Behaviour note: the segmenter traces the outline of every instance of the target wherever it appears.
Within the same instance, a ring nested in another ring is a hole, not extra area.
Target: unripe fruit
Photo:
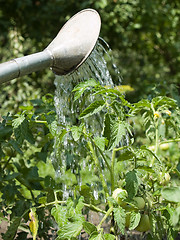
[[[139,224],[135,230],[139,231],[140,232],[145,232],[149,230],[150,230],[150,223],[149,216],[145,214],[144,213],[141,217]]]
[[[114,190],[112,196],[117,202],[118,204],[122,206],[126,205],[126,203],[122,201],[127,198],[128,195],[126,190],[119,188],[118,188]]]
[[[15,151],[11,146],[5,145],[3,148],[3,150],[6,156],[13,157],[17,156],[16,155],[16,152]]]
[[[137,208],[140,210],[143,210],[145,206],[145,202],[143,198],[141,197],[134,197],[134,199],[133,199]]]
[[[169,143],[162,143],[164,144],[160,144],[160,149],[164,151],[165,151],[169,149]]]

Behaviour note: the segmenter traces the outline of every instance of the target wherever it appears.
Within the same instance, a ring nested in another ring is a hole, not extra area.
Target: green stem
[[[115,161],[116,151],[117,150],[113,149],[111,161],[111,195],[114,190],[115,184],[114,185],[115,181],[114,171]]]
[[[92,142],[88,141],[88,146],[92,155],[94,162],[98,170],[99,174],[103,187],[104,190],[106,194],[108,194],[108,190],[104,177],[102,173],[101,167],[99,163],[99,161],[94,150],[93,145],[92,147]]]
[[[54,205],[66,203],[66,201],[61,201],[55,200],[55,201],[43,204],[42,204],[39,206],[35,208],[40,208],[52,205]]]
[[[47,122],[48,121],[38,120],[34,120],[35,124],[36,123],[46,124]]]
[[[115,148],[113,150],[111,160],[111,171],[110,169],[111,177],[111,194],[114,190],[115,186],[115,174],[114,176],[115,168],[114,170],[115,166],[115,160],[116,152],[119,151],[123,150],[129,147],[127,146],[121,146],[123,147]]]
[[[180,138],[176,138],[178,139],[172,139],[163,141],[158,144],[160,145],[166,143],[176,142],[180,142]]]
[[[155,127],[156,125],[155,138],[155,154],[157,154],[159,146],[159,135],[158,126],[158,122],[157,120]]]
[[[106,211],[103,210],[91,204],[88,204],[84,203],[84,206],[88,207],[88,208],[97,212],[102,212],[100,213],[106,214]]]
[[[97,227],[98,232],[99,231],[103,223],[112,212],[113,210],[113,206],[111,206],[108,211],[107,211],[105,215]]]

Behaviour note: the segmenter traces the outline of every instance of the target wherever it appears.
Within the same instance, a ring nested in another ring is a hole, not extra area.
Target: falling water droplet
[[[106,86],[115,87],[110,73],[107,67],[107,64],[105,60],[104,55],[108,53],[99,41],[91,54],[85,62],[80,66],[78,70],[72,73],[65,76],[56,76],[55,81],[56,90],[54,99],[58,122],[59,128],[57,129],[58,133],[61,133],[63,129],[69,130],[69,126],[77,124],[79,112],[78,111],[79,107],[77,106],[82,102],[79,99],[76,104],[73,101],[73,97],[71,93],[73,89],[79,82],[87,80],[92,78],[101,83],[101,85]],[[67,162],[72,169],[77,165],[76,160],[74,156],[78,156],[77,155],[78,148],[74,146],[71,142],[72,137],[68,132],[63,138],[63,143],[59,144],[60,138],[56,137],[54,145],[54,152],[52,155],[52,162],[56,172],[56,177],[60,179],[66,171],[67,167]],[[90,119],[90,122],[87,122],[87,125],[90,124],[92,129],[94,129],[93,135],[99,134],[97,131],[97,124],[101,124],[101,117],[98,121],[98,114],[96,119]],[[67,198],[69,195],[67,188],[66,183],[64,183],[63,192],[63,198]],[[98,191],[94,189],[94,195],[95,199],[98,199]],[[78,181],[78,185],[82,184],[81,176],[77,177]],[[89,101],[93,102],[95,96],[90,96]],[[85,168],[87,163],[88,162],[84,161],[81,167]],[[90,164],[89,169],[93,168]]]

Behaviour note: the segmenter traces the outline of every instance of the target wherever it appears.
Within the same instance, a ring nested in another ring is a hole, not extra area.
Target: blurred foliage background
[[[110,45],[112,55],[117,66],[120,70],[123,79],[122,84],[131,86],[134,90],[127,95],[128,101],[135,102],[143,98],[151,98],[159,94],[164,95],[171,96],[179,101],[180,74],[179,70],[180,58],[180,4],[179,0],[120,0],[95,0],[77,1],[71,0],[67,1],[63,0],[0,0],[0,63],[8,60],[41,51],[47,46],[56,35],[62,26],[72,15],[85,8],[95,8],[99,13],[102,20],[102,27],[100,36]],[[47,69],[46,70],[29,75],[2,85],[1,88],[0,100],[1,114],[7,114],[8,111],[13,113],[17,111],[19,105],[25,105],[30,99],[34,99],[41,96],[46,93],[54,93],[54,76],[52,72]]]

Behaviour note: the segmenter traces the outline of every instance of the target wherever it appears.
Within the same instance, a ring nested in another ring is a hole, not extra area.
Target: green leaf
[[[12,119],[12,124],[13,128],[17,128],[18,127],[22,124],[25,119],[25,116],[24,115],[20,115],[19,117],[13,120]]]
[[[90,235],[90,236],[89,240],[104,240],[103,237],[102,233],[94,232]]]
[[[75,101],[81,97],[85,90],[89,87],[94,87],[100,84],[98,83],[93,79],[89,79],[89,80],[80,83],[76,86],[75,87],[72,91],[73,92],[75,92],[74,101]]]
[[[111,234],[104,234],[104,239],[107,240],[115,240],[115,236]]]
[[[77,214],[81,214],[82,212],[82,210],[84,206],[84,198],[82,195],[79,199],[77,204],[75,208],[75,213]]]
[[[90,104],[80,115],[81,120],[83,118],[84,118],[88,117],[97,113],[102,110],[105,105],[105,101],[101,100],[100,101],[96,101]]]
[[[14,217],[12,221],[12,222],[8,228],[7,232],[3,235],[3,239],[6,240],[11,240],[15,239],[16,234],[19,226],[21,222],[21,217]]]
[[[19,145],[20,143],[20,146],[23,142],[25,138],[29,143],[34,144],[35,141],[31,131],[29,127],[29,123],[28,120],[24,119],[24,121],[15,125],[17,126],[14,128],[14,132],[16,139]]]
[[[89,222],[83,222],[83,228],[86,233],[90,235],[94,232],[98,230],[97,229],[96,226]]]
[[[125,210],[121,207],[119,206],[118,208],[114,208],[113,210],[114,214],[114,218],[122,234],[126,233],[125,232],[125,228],[126,216]]]
[[[48,114],[50,115],[46,115],[46,118],[50,132],[53,136],[56,136],[57,134],[57,123],[55,114]]]
[[[104,136],[108,141],[108,149],[110,150],[117,146],[123,138],[123,136],[126,136],[126,130],[125,123],[122,121],[116,118],[116,116],[111,114],[107,114],[105,115],[104,126],[105,124],[104,131]]]
[[[163,198],[168,201],[171,202],[179,203],[180,201],[180,187],[166,187],[162,189],[161,193]]]
[[[15,140],[11,139],[9,142],[11,145],[18,153],[22,155],[23,153],[20,148],[19,145]]]
[[[11,126],[7,126],[6,127],[5,122],[4,120],[1,124],[0,122],[0,141],[7,139],[10,137],[13,131],[12,132],[12,127]]]
[[[30,229],[33,236],[33,240],[36,240],[36,238],[38,230],[39,224],[38,217],[36,213],[36,209],[34,208],[32,208],[29,214],[30,220],[31,220],[29,224]]]
[[[128,149],[126,150],[122,153],[120,155],[117,160],[120,161],[133,160],[133,159],[135,156],[135,154],[131,151]]]
[[[126,185],[125,184],[125,189],[126,189],[128,193],[128,197],[131,199],[136,195],[138,190],[139,184],[139,179],[135,170],[131,170],[133,171],[128,172],[125,177]]]
[[[71,129],[72,135],[74,140],[77,141],[78,141],[82,134],[83,129],[84,125],[82,124],[79,126],[72,126]]]
[[[67,216],[67,212],[66,207],[60,205],[56,205],[56,207],[53,207],[51,210],[51,214],[55,219],[57,223],[60,228],[67,224],[68,222]]]
[[[68,223],[64,226],[59,229],[58,232],[58,236],[57,240],[68,240],[72,238],[70,237],[77,237],[80,233],[82,229],[83,226],[81,221],[76,221],[78,222]]]
[[[108,142],[106,138],[104,137],[95,137],[94,140],[95,144],[103,151],[105,150],[105,146],[106,146]]]
[[[139,223],[141,218],[141,214],[138,212],[133,212],[135,211],[131,212],[130,217],[130,221],[129,230],[133,230],[137,227]]]
[[[159,106],[163,106],[162,105],[166,106],[170,108],[173,107],[173,108],[177,106],[176,101],[174,99],[164,96],[160,96],[153,98],[152,103],[155,109],[156,108]]]
[[[171,217],[171,219],[172,223],[175,228],[180,228],[180,206],[176,208]]]

